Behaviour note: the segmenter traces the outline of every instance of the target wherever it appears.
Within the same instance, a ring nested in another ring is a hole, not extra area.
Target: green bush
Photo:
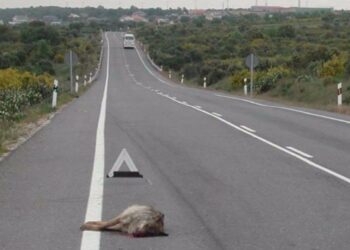
[[[244,79],[246,78],[248,82],[250,77],[250,72],[247,70],[242,70],[232,75],[230,80],[232,84],[233,89],[237,89],[241,88],[244,84]]]
[[[14,120],[19,119],[22,115],[24,108],[37,104],[41,102],[46,98],[50,96],[52,92],[52,77],[48,75],[42,75],[36,76],[28,72],[21,72],[17,70],[11,69],[4,70],[0,70],[0,120]]]
[[[290,73],[289,70],[283,67],[275,67],[270,69],[266,72],[259,72],[257,75],[257,80],[255,85],[257,93],[263,93],[268,91],[275,87],[277,82],[283,77],[287,77]]]

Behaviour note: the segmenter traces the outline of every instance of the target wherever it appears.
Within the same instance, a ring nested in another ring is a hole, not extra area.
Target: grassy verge
[[[20,120],[10,121],[0,121],[0,156],[8,152],[12,147],[20,138],[25,137],[34,129],[38,126],[44,121],[48,119],[49,114],[55,111],[51,106],[51,99],[48,99],[43,102],[39,104],[29,107],[23,111],[23,116]],[[70,94],[65,92],[59,94],[58,103],[57,107],[58,109],[67,103],[71,101],[74,97]]]
[[[283,104],[302,107],[311,108],[346,114],[350,115],[350,81],[343,82],[343,107],[337,107],[337,84],[332,84],[326,85],[319,80],[318,79],[312,80],[306,83],[295,83],[293,79],[288,79],[280,82],[278,84],[275,88],[270,91],[263,94],[255,94],[254,97],[260,99],[271,101]],[[210,86],[208,88],[220,91],[227,92],[237,95],[243,95],[243,89],[234,89],[228,77],[219,82]]]
[[[58,100],[56,109],[52,109],[51,104],[51,99],[45,99],[42,103],[29,107],[24,110],[23,115],[20,120],[10,121],[6,121],[0,120],[0,157],[8,152],[19,141],[23,138],[27,137],[35,128],[39,126],[49,118],[50,114],[54,113],[55,111],[71,101],[78,96],[75,94],[71,94],[68,92],[64,91],[58,94]],[[79,95],[83,94],[89,87],[81,87],[79,91]]]

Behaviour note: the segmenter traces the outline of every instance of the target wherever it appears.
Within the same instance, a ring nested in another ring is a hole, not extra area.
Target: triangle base
[[[117,172],[113,172],[113,176],[112,177],[106,176],[109,178],[143,178],[143,174],[142,176],[139,172],[123,171],[115,171]]]

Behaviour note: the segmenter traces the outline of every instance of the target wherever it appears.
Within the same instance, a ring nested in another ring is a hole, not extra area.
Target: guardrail
[[[101,69],[103,57],[104,50],[103,41],[104,43],[103,36],[103,32],[101,32],[101,48],[99,61],[98,65],[94,74],[90,80],[89,82],[91,83],[98,79],[99,74]]]
[[[161,72],[163,71],[162,68],[155,63],[150,56],[148,52],[147,54],[147,58],[151,65],[156,69]]]
[[[150,55],[147,51],[146,56],[146,57],[150,64],[157,70],[161,72],[163,71],[162,67],[157,65],[152,59],[150,56]],[[139,47],[141,47],[143,52],[145,53],[146,52],[145,49],[144,45],[140,42],[139,43]]]

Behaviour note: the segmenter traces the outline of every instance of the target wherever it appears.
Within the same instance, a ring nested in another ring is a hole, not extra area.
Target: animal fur
[[[164,214],[156,210],[152,206],[138,205],[132,205],[126,209],[120,214],[116,217],[108,221],[92,221],[84,223],[80,228],[82,230],[102,231],[105,230],[115,230],[129,235],[135,237],[142,237],[162,235],[166,235],[164,232]]]

